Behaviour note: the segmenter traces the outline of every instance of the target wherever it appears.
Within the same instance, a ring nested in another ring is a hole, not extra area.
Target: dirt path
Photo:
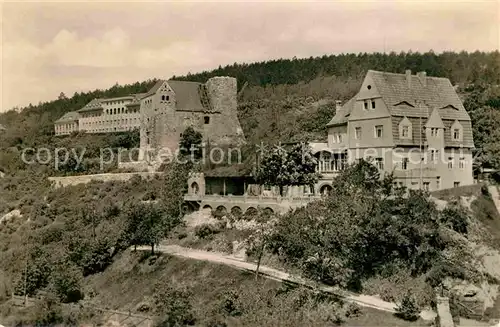
[[[285,272],[269,267],[261,265],[259,268],[259,273],[268,278],[280,281],[286,281],[311,287],[315,286],[322,291],[337,295],[345,300],[359,304],[361,306],[368,307],[388,312],[395,313],[395,303],[384,301],[375,296],[361,295],[345,291],[338,288],[316,283],[313,281],[289,274]],[[168,254],[198,260],[208,261],[227,265],[239,269],[255,272],[256,268],[256,264],[244,261],[235,257],[215,252],[210,252],[186,248],[175,245],[158,245],[157,251]],[[426,311],[421,313],[422,318],[428,320],[433,319],[435,314]],[[149,246],[138,247],[138,250],[151,251]]]

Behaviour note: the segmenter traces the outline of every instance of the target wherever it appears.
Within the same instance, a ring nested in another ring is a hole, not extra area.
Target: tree
[[[256,178],[261,185],[274,185],[279,187],[280,195],[283,196],[284,186],[312,185],[318,181],[319,175],[315,170],[317,164],[317,160],[312,154],[310,148],[304,144],[299,143],[287,150],[282,145],[276,145],[268,152],[264,152],[261,161],[257,167]]]
[[[257,215],[253,218],[257,223],[257,227],[254,232],[247,240],[249,250],[247,254],[254,252],[257,256],[257,265],[255,273],[255,279],[258,279],[259,270],[261,263],[262,258],[265,251],[266,247],[271,240],[272,233],[273,229],[273,225],[276,221],[276,216],[272,213],[268,212],[259,207],[257,209]]]
[[[191,126],[189,126],[183,132],[180,139],[179,144],[180,153],[185,156],[189,155],[193,155],[192,160],[201,158],[202,154],[201,146],[203,137],[201,133],[197,131]]]
[[[70,261],[66,262],[61,262],[57,265],[53,269],[51,276],[50,287],[58,297],[62,303],[76,302],[83,298],[83,293],[81,290],[81,285],[83,277],[81,270],[75,265]]]
[[[152,254],[154,254],[154,245],[158,243],[165,234],[166,219],[164,219],[164,212],[160,206],[153,204],[135,203],[128,207],[126,216],[127,218],[127,226],[125,232],[127,238],[130,244],[135,246],[140,245],[150,245]]]

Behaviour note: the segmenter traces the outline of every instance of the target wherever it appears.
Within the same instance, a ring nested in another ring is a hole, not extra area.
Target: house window
[[[460,182],[456,181],[455,180],[454,185],[455,188],[460,186]]]
[[[453,157],[448,157],[448,167],[449,169],[453,169]]]
[[[402,126],[402,137],[407,138],[409,137],[409,126]]]
[[[384,168],[383,158],[375,158],[375,165],[378,169],[383,170]]]
[[[465,158],[460,158],[459,161],[459,167],[460,169],[464,169],[465,167]]]
[[[383,127],[382,125],[379,125],[375,126],[375,137],[378,138],[382,138],[383,136]]]
[[[375,101],[373,100],[372,99],[371,104],[372,109],[375,109]]]
[[[460,129],[456,128],[454,129],[453,130],[453,139],[455,140],[459,140],[460,138]]]
[[[368,101],[365,100],[364,103],[364,109],[367,110],[368,110]]]
[[[169,101],[169,95],[166,96],[166,101]]]
[[[409,158],[403,158],[402,163],[402,168],[403,170],[407,170],[408,168]]]
[[[163,101],[165,101],[165,97],[163,94],[161,97],[162,102]]]
[[[430,149],[430,162],[434,162],[435,164],[436,160],[437,162],[438,156],[439,151],[437,150],[432,149],[431,151]]]
[[[204,119],[204,124],[209,124],[210,122],[210,117],[209,116],[205,116]]]
[[[361,127],[355,127],[355,139],[360,139],[361,137]]]
[[[337,133],[337,142],[340,143],[342,142],[342,134],[341,133]]]
[[[429,191],[430,187],[430,183],[428,182],[424,182],[423,185],[423,187],[425,191]]]
[[[436,189],[438,190],[440,189],[440,185],[441,181],[440,180],[440,176],[437,176],[436,183]]]
[[[436,137],[438,136],[439,129],[437,128],[431,128],[431,136]]]

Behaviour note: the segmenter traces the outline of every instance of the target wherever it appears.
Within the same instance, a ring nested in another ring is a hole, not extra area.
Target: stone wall
[[[88,183],[92,181],[100,181],[104,182],[113,181],[126,181],[130,180],[133,176],[140,176],[144,178],[152,177],[156,175],[160,175],[163,173],[157,172],[137,172],[135,173],[110,173],[90,175],[69,176],[63,177],[49,177],[48,180],[52,182],[53,186],[56,188]]]
[[[237,79],[230,77],[213,77],[207,81],[206,85],[207,93],[212,107],[215,112],[221,113],[212,115],[210,124],[204,125],[204,134],[215,143],[220,143],[224,144],[231,143],[236,143],[245,139],[237,115]]]

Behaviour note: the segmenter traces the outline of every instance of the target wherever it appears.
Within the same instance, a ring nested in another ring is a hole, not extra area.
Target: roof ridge
[[[368,72],[391,75],[406,76],[406,74],[404,73],[398,73],[382,71],[369,69]],[[437,76],[426,75],[425,77],[428,78],[435,79],[439,79],[448,80],[449,82],[449,78],[445,77],[441,77]],[[413,77],[419,78],[417,74],[411,74],[412,78]],[[419,71],[416,73],[420,72],[424,72],[422,71]]]

